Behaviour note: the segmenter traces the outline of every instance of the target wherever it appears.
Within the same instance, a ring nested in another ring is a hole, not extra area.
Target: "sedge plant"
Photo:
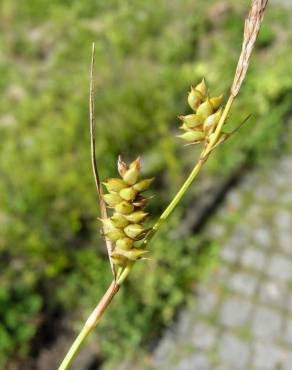
[[[224,142],[237,131],[241,125],[231,132],[225,132],[225,125],[235,98],[237,97],[247,72],[251,55],[259,32],[268,0],[252,0],[250,10],[245,22],[242,48],[228,99],[223,105],[223,95],[213,97],[209,95],[207,84],[204,78],[199,84],[191,87],[187,100],[191,110],[190,114],[178,117],[182,122],[180,129],[184,132],[179,136],[187,145],[202,144],[202,149],[198,159],[191,172],[172,200],[153,226],[149,229],[145,229],[143,223],[148,215],[145,209],[148,200],[142,193],[150,187],[153,179],[140,179],[140,172],[141,168],[140,157],[128,165],[119,157],[117,162],[118,176],[101,182],[97,168],[95,149],[95,123],[93,79],[95,48],[93,43],[90,79],[90,127],[92,167],[99,201],[100,211],[101,230],[106,244],[109,260],[113,275],[113,280],[106,292],[88,318],[85,324],[65,356],[58,370],[65,370],[69,369],[85,340],[94,329],[105,311],[129,275],[136,261],[145,258],[149,242],[172,213],[192,183],[215,148]],[[103,185],[108,193],[104,194]]]

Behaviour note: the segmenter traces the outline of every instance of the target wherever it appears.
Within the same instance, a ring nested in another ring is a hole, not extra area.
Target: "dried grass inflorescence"
[[[202,143],[208,144],[210,141],[222,114],[223,110],[221,106],[222,99],[222,95],[214,97],[209,97],[207,86],[204,78],[199,84],[194,87],[192,86],[188,96],[188,103],[194,113],[183,116],[183,115],[178,117],[182,122],[180,129],[185,130],[184,134],[177,136],[191,144]]]
[[[143,210],[149,200],[140,194],[148,189],[153,179],[153,178],[139,180],[141,167],[140,159],[138,158],[129,165],[129,166],[119,158],[118,163],[118,172],[122,178],[111,178],[103,183],[109,193],[103,195],[104,200],[109,208],[113,209],[113,213],[111,217],[102,219],[105,237],[113,243],[113,250],[110,256],[114,265],[125,266],[131,261],[135,261],[143,256],[147,251],[136,243],[144,238],[147,232],[143,225],[145,219],[148,214]]]

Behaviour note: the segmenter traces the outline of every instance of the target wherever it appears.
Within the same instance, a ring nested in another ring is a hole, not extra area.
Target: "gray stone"
[[[225,232],[225,228],[223,224],[217,223],[215,223],[209,226],[208,231],[211,237],[216,238],[220,238],[224,236]]]
[[[284,360],[284,362],[283,360],[284,365],[282,369],[283,370],[291,370],[292,368],[292,354],[289,354]]]
[[[235,210],[238,210],[240,207],[242,202],[242,198],[241,193],[237,190],[233,191],[232,191],[228,194],[227,201],[227,206],[232,208],[233,212]]]
[[[209,370],[209,362],[207,356],[203,354],[197,354],[195,353],[183,359],[177,366],[172,369],[175,370]]]
[[[226,261],[231,263],[236,261],[238,257],[238,249],[237,249],[231,244],[225,244],[222,249],[220,254],[222,259]]]
[[[218,295],[210,290],[204,289],[200,289],[198,293],[198,295],[196,309],[199,313],[203,315],[207,315],[211,314],[215,311],[218,300]]]
[[[199,349],[210,349],[213,345],[215,341],[216,335],[216,329],[212,326],[209,324],[202,322],[198,322],[195,326],[192,335],[192,342],[195,347]]]
[[[180,311],[178,322],[176,328],[176,335],[180,337],[188,337],[190,333],[190,330],[194,324],[194,321],[197,319],[191,313],[185,310],[181,312]]]
[[[224,334],[220,340],[219,349],[219,355],[221,360],[228,365],[232,366],[232,369],[237,370],[246,370],[248,363],[250,355],[250,349],[247,343],[244,342],[237,337],[231,334]]]
[[[285,330],[284,337],[285,342],[290,346],[292,346],[292,320],[288,320],[285,326]]]
[[[253,319],[252,328],[255,335],[260,338],[267,340],[277,339],[281,335],[281,330],[282,318],[280,314],[273,310],[263,307],[258,307],[255,312]]]
[[[282,283],[275,281],[265,281],[261,283],[260,292],[260,298],[263,303],[285,308],[287,304],[285,300],[286,296],[287,298],[287,293],[286,286]]]
[[[154,353],[153,358],[153,363],[160,368],[166,365],[167,361],[169,357],[169,354],[174,352],[176,348],[175,342],[174,341],[169,334],[166,334],[162,340],[160,341],[159,345]]]
[[[289,254],[292,254],[292,234],[291,232],[281,231],[278,235],[278,244],[281,249],[285,252]]]
[[[257,270],[263,270],[265,267],[267,262],[267,258],[265,253],[258,249],[252,248],[248,248],[243,251],[243,252],[241,260],[243,266]]]
[[[291,229],[292,221],[292,214],[290,210],[282,209],[278,211],[274,214],[275,223],[279,231],[283,231],[284,230],[288,231]]]
[[[270,231],[268,228],[264,227],[260,227],[253,231],[253,239],[256,245],[263,248],[270,248],[272,245],[272,240],[271,236]]]
[[[281,354],[278,348],[274,345],[270,343],[256,343],[254,347],[254,359],[253,364],[256,369],[261,370],[276,370],[280,364],[282,359],[281,358]]]
[[[245,325],[250,318],[252,310],[252,306],[251,302],[238,298],[228,298],[223,303],[220,312],[220,322],[224,325],[230,327],[235,327]]]
[[[233,290],[241,294],[245,295],[250,296],[254,295],[256,290],[257,284],[257,278],[253,275],[249,273],[241,272],[243,273],[238,273],[231,276],[229,280],[227,282],[227,286]]]
[[[268,275],[281,280],[284,281],[288,281],[292,279],[292,263],[290,260],[283,256],[279,254],[275,255],[273,255],[270,262],[269,267],[267,270]]]

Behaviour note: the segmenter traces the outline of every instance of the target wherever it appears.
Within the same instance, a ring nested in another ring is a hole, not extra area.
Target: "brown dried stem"
[[[247,71],[249,64],[250,59],[260,28],[264,15],[268,0],[253,0],[251,6],[249,13],[245,21],[244,32],[241,54],[240,55],[236,70],[234,80],[231,89],[231,93],[234,97],[238,94]]]

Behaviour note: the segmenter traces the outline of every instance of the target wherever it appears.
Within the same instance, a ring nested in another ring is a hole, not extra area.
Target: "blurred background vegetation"
[[[228,92],[241,46],[243,18],[249,5],[249,1],[160,0],[136,1],[116,0],[32,0],[20,1],[2,0],[0,4],[0,152],[0,368],[24,368],[30,359],[38,356],[42,349],[49,348],[63,332],[78,329],[103,292],[111,278],[107,257],[99,235],[97,199],[90,166],[88,120],[88,78],[92,40],[96,42],[96,79],[97,147],[99,167],[103,178],[115,175],[117,155],[122,153],[126,160],[132,160],[142,154],[144,176],[156,176],[150,208],[154,220],[167,204],[196,160],[197,148],[184,146],[175,137],[178,132],[177,115],[188,112],[186,93],[191,85],[206,77],[212,94]],[[201,277],[216,260],[216,246],[201,248],[202,240],[188,231],[178,238],[175,231],[183,224],[186,205],[195,204],[204,196],[206,178],[212,184],[220,183],[243,165],[250,166],[283,150],[283,138],[287,135],[286,118],[291,111],[292,66],[288,59],[291,54],[291,15],[277,3],[272,2],[268,11],[246,81],[230,118],[230,126],[236,125],[252,112],[252,117],[239,134],[220,148],[207,165],[201,180],[193,187],[169,223],[151,244],[151,260],[139,264],[92,339],[103,361],[117,362],[123,357],[149,345],[173,319],[178,307],[183,304],[194,282]]]

